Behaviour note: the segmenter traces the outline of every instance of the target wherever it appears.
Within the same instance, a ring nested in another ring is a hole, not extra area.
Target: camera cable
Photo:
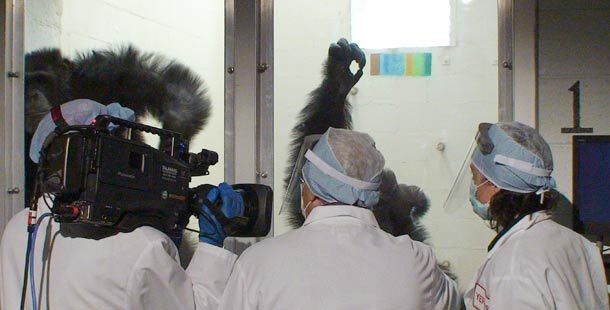
[[[35,275],[34,271],[35,259],[35,247],[38,230],[42,221],[47,217],[52,216],[52,213],[48,212],[41,215],[37,221],[36,225],[35,225],[31,240],[31,245],[29,263],[30,283],[32,302],[32,306],[33,310],[38,310],[37,304],[35,284]]]

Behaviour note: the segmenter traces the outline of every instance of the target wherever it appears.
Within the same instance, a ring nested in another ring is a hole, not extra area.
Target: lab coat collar
[[[379,227],[378,223],[372,211],[371,210],[360,207],[345,205],[328,205],[324,206],[320,206],[313,209],[306,219],[304,225],[305,226],[312,223],[326,219],[336,217],[350,217],[355,218],[366,224],[371,225],[375,227]]]
[[[499,248],[514,235],[526,230],[530,228],[536,224],[541,222],[547,220],[551,219],[551,215],[548,211],[539,211],[526,216],[519,221],[502,236],[488,253],[487,258],[490,258],[495,252]]]

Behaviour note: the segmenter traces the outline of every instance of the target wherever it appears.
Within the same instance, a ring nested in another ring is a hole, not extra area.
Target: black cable
[[[28,217],[28,227],[27,225],[28,239],[26,249],[25,258],[24,273],[22,291],[20,307],[21,310],[25,310],[25,300],[27,292],[28,276],[29,272],[30,256],[33,232],[35,227],[36,222],[30,224],[32,213],[32,211],[37,212],[37,203],[40,196],[40,189],[42,182],[42,170],[39,165],[38,170],[36,174],[36,178],[34,186],[34,195],[30,203]]]
[[[200,232],[199,230],[193,229],[186,227],[185,230],[199,234]]]
[[[30,270],[30,281],[32,300],[32,305],[33,309],[38,309],[37,301],[36,297],[35,280],[35,269],[34,271],[35,263],[35,250],[37,233],[40,226],[45,217],[53,216],[51,212],[48,212],[41,215],[36,221],[31,240],[30,250],[30,254],[31,258],[29,266]]]
[[[47,196],[51,196],[48,193],[46,197],[43,193],[43,200],[46,206],[48,207],[50,213],[52,209],[52,208],[47,201]],[[52,203],[54,203],[54,199],[48,198],[50,199]]]
[[[44,155],[46,150],[54,139],[71,128],[78,131],[86,130],[90,127],[80,126],[69,126],[69,128],[60,129],[59,127],[51,134],[46,138],[40,151],[40,161],[38,169],[36,173],[36,178],[34,186],[34,195],[30,204],[30,213],[28,213],[28,225],[27,230],[28,234],[28,238],[25,256],[24,273],[20,309],[25,310],[25,297],[26,299],[30,259],[31,247],[33,234],[36,222],[30,224],[32,213],[37,211],[37,205],[38,199],[42,196],[40,187],[44,184],[43,168],[41,167],[45,166],[45,157]],[[47,203],[43,196],[43,200],[47,205]]]
[[[23,310],[25,309],[25,300],[27,292],[28,275],[29,265],[29,261],[32,239],[33,230],[32,232],[28,226],[28,238],[25,259],[24,273],[23,282],[21,300],[20,309]]]

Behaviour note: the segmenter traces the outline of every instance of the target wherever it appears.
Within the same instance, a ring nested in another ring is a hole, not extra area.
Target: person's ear
[[[491,197],[492,197],[500,191],[502,190],[494,184],[490,182],[491,187],[490,191],[491,193]]]

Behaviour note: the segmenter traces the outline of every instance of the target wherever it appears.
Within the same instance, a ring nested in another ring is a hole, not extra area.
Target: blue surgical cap
[[[478,148],[474,150],[472,161],[473,165],[491,182],[499,188],[514,192],[525,193],[535,192],[540,194],[556,187],[556,183],[551,174],[553,170],[552,157],[549,146],[539,134],[532,128],[517,122],[511,123],[502,123],[491,125],[488,131],[488,136],[494,147],[489,154],[485,154]]]
[[[122,106],[118,103],[112,103],[107,106],[92,100],[86,99],[78,99],[62,104],[60,107],[62,116],[68,125],[90,125],[96,117],[100,115],[109,115],[131,121],[135,121],[135,115],[133,110]],[[51,113],[48,113],[40,122],[34,134],[31,142],[29,155],[33,162],[38,163],[42,146],[49,134],[55,130],[56,125],[52,118]],[[110,124],[110,130],[116,125]]]
[[[304,156],[307,160],[302,169],[303,178],[314,195],[330,203],[342,203],[348,205],[355,205],[370,208],[376,205],[379,199],[379,188],[381,180],[381,175],[385,162],[381,153],[376,148],[373,140],[368,134],[343,129],[329,128],[327,132],[323,135],[313,149],[308,151]]]

